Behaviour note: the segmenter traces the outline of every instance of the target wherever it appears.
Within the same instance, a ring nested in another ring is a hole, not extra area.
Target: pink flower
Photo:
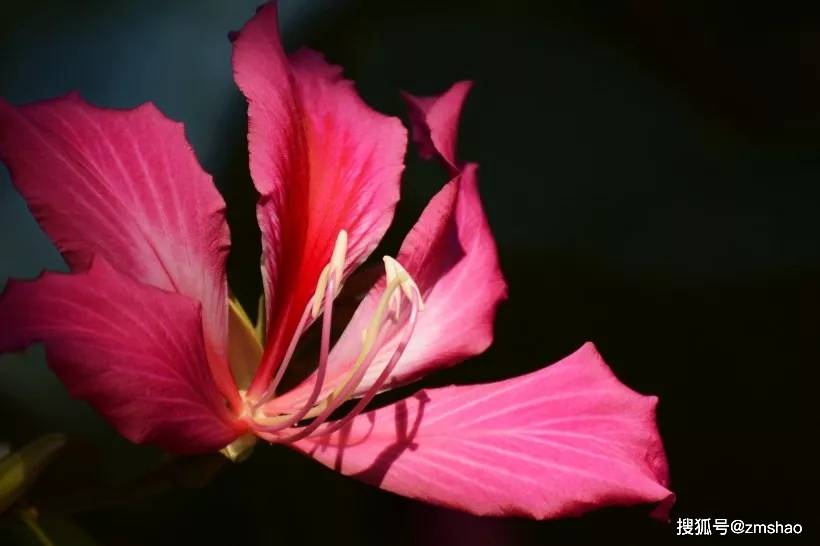
[[[34,342],[45,345],[50,366],[74,395],[89,402],[125,437],[183,454],[219,450],[237,458],[259,438],[289,446],[342,473],[407,496],[479,514],[516,515],[544,518],[576,514],[599,506],[659,503],[661,513],[671,504],[665,457],[655,423],[656,398],[639,395],[619,383],[590,343],[557,364],[525,376],[496,383],[425,390],[398,403],[361,413],[376,394],[482,352],[491,344],[495,309],[507,295],[493,240],[478,196],[475,165],[458,163],[455,154],[457,121],[470,84],[458,83],[440,97],[408,97],[415,140],[424,154],[440,156],[454,177],[430,202],[394,259],[384,257],[385,272],[368,293],[338,341],[329,347],[334,300],[347,276],[373,251],[391,221],[397,200],[407,134],[399,121],[368,109],[338,68],[308,49],[287,56],[280,45],[274,4],[263,8],[235,37],[233,62],[236,81],[249,103],[250,171],[260,196],[257,212],[263,242],[264,318],[256,328],[228,293],[224,268],[230,241],[221,197],[197,162],[179,125],[148,104],[125,111],[93,108],[76,95],[15,108],[0,100],[0,155],[37,220],[69,262],[71,274],[46,273],[34,281],[9,282],[0,302],[0,351],[21,350]],[[277,388],[302,334],[314,320],[322,323],[317,369],[306,381],[284,394]],[[342,402],[359,400],[344,417],[332,419]]]

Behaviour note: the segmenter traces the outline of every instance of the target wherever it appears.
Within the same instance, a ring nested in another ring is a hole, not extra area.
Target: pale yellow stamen
[[[347,231],[341,230],[338,235],[330,261],[321,272],[312,300],[312,307],[311,311],[313,318],[318,317],[321,311],[325,292],[330,275],[335,273],[336,283],[336,295],[341,291],[341,282],[345,267],[346,256],[348,241]]]
[[[387,257],[383,258],[385,269],[386,284],[389,285],[397,280],[399,273],[396,268],[396,261]],[[400,314],[402,300],[401,295],[398,291],[394,291],[390,298],[388,306],[394,317],[397,320]]]
[[[326,388],[323,377],[327,369],[327,351],[322,351],[313,392],[298,410],[272,415],[265,412],[264,404],[258,404],[252,409],[250,418],[268,433],[275,434],[291,428],[302,420],[315,419],[312,423],[294,435],[306,434],[322,424],[332,412],[353,395],[384,340],[380,337],[385,331],[385,324],[396,324],[409,338],[415,325],[417,314],[423,306],[418,287],[406,270],[393,258],[384,256],[385,286],[376,304],[367,326],[361,333],[362,337],[360,350],[351,367],[339,381],[334,381],[335,387],[319,401]],[[342,231],[337,239],[331,259],[320,275],[315,293],[305,312],[305,317],[315,318],[322,312],[330,313],[328,300],[338,293],[335,286],[343,274],[347,247],[347,233]],[[408,297],[411,305],[408,324],[398,324],[403,297]],[[407,342],[406,338],[392,354],[398,359]],[[323,324],[323,337],[326,332],[327,324]]]
[[[385,255],[383,258],[387,275],[388,284],[391,280],[391,273],[396,281],[397,280],[404,294],[408,300],[413,301],[413,297],[414,293],[421,294],[415,282],[406,270],[394,258]],[[418,301],[419,306],[419,310],[423,310],[424,306],[423,302],[420,297]]]
[[[346,375],[344,380],[339,383],[328,396],[319,403],[307,414],[305,418],[315,417],[327,408],[346,388],[356,373],[368,358],[386,321],[388,311],[395,313],[394,317],[397,317],[402,292],[411,302],[417,300],[420,312],[424,306],[420,297],[414,298],[413,293],[419,294],[418,288],[413,280],[403,267],[395,260],[386,255],[383,259],[385,265],[386,279],[386,287],[377,304],[372,317],[367,327],[362,333],[362,346],[354,364]]]

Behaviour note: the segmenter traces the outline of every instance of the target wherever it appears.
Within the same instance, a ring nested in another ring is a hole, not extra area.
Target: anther
[[[397,282],[405,296],[410,301],[414,301],[417,296],[418,299],[419,310],[423,310],[424,303],[420,295],[420,292],[415,282],[399,262],[389,256],[384,256],[383,260],[385,267],[388,286],[393,281]]]
[[[348,240],[347,231],[341,230],[337,237],[330,261],[324,268],[321,273],[312,300],[312,317],[317,318],[322,308],[322,303],[329,277],[335,274],[336,281],[336,288],[333,296],[337,295],[341,289],[341,281],[343,276],[345,265]]]

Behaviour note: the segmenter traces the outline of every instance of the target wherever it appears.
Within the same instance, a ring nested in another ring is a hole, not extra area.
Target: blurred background
[[[404,116],[398,90],[435,94],[461,78],[475,81],[460,127],[459,157],[480,163],[481,192],[510,286],[510,298],[497,316],[495,345],[483,356],[425,380],[425,386],[499,379],[539,368],[593,339],[619,378],[638,391],[660,395],[659,417],[678,501],[672,517],[703,517],[802,523],[805,532],[788,543],[817,540],[817,408],[808,391],[817,385],[820,360],[820,20],[819,13],[735,2],[635,0],[599,3],[564,0],[485,2],[466,1],[282,0],[281,23],[287,48],[310,45],[344,68],[367,102],[380,111]],[[675,538],[676,527],[649,519],[645,508],[603,510],[579,519],[544,522],[474,517],[410,501],[339,476],[283,447],[261,446],[245,464],[227,464],[219,456],[176,459],[122,440],[82,402],[72,400],[46,367],[41,350],[0,358],[0,442],[14,448],[48,431],[68,434],[68,445],[27,497],[40,508],[42,526],[59,545],[285,544],[321,542],[404,545],[483,545],[695,542],[692,537]],[[247,169],[245,102],[232,82],[228,33],[248,20],[260,0],[4,1],[0,10],[0,95],[17,104],[77,91],[97,105],[126,107],[153,100],[169,117],[183,121],[199,158],[226,196],[233,239],[230,272],[233,290],[251,310],[261,289],[258,273],[259,236],[253,214],[254,196]],[[33,277],[43,269],[66,269],[0,168],[0,286],[10,277]],[[423,162],[410,150],[399,213],[383,249],[393,253],[426,202],[447,178],[439,167]],[[37,544],[21,524],[8,520],[0,525],[0,544]]]

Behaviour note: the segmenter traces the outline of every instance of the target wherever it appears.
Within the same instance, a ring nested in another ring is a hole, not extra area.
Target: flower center
[[[347,245],[347,232],[340,231],[331,259],[320,275],[314,294],[306,306],[284,358],[268,388],[262,396],[249,407],[256,430],[266,433],[269,440],[282,442],[293,442],[312,434],[322,427],[318,434],[328,434],[344,426],[360,413],[381,389],[398,362],[411,337],[423,304],[419,289],[405,269],[395,260],[387,256],[383,258],[385,269],[385,287],[363,332],[360,350],[349,368],[343,375],[332,380],[327,380],[333,303],[341,288]],[[272,400],[290,362],[299,339],[310,323],[323,314],[319,358],[310,395],[298,408],[288,412],[269,415],[263,406]],[[395,342],[395,347],[381,372],[364,392],[357,391],[376,357],[388,346],[392,347]],[[332,413],[348,400],[359,395],[361,400],[343,418],[323,427]],[[312,419],[311,423],[300,427],[299,422]],[[403,306],[405,298],[410,304]]]

